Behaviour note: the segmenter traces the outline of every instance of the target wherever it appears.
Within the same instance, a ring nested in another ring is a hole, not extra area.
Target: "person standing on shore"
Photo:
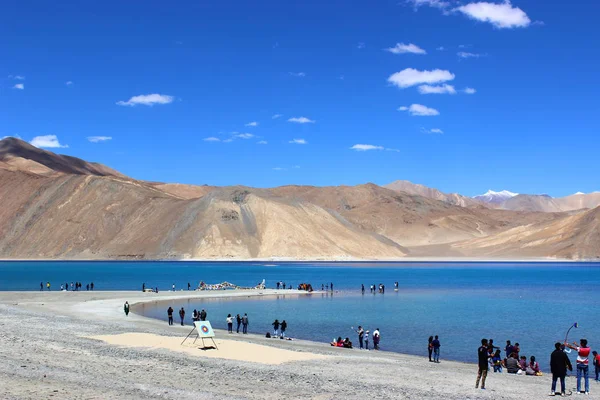
[[[361,284],[361,292],[364,296],[365,290],[364,284]]]
[[[203,308],[199,314],[200,321],[206,321],[207,315],[206,311]]]
[[[488,361],[489,357],[488,348],[487,349],[488,343],[487,339],[481,339],[481,346],[478,350],[478,372],[475,389],[479,388],[480,380],[481,382],[481,389],[485,391],[485,383],[488,371],[489,362]]]
[[[142,292],[145,292],[145,281],[142,285]],[[89,283],[88,285],[88,290],[89,288]]]
[[[281,323],[281,337],[282,339],[285,338],[285,332],[287,328],[287,323],[284,319]]]
[[[550,364],[552,376],[551,396],[555,396],[556,392],[557,380],[560,379],[561,387],[561,394],[563,397],[566,393],[566,389],[565,378],[567,373],[567,369],[572,371],[572,366],[567,354],[563,351],[559,342],[555,343],[555,350],[551,354]]]
[[[179,314],[181,321],[181,326],[184,326],[185,311],[183,307],[179,310]]]
[[[358,326],[357,335],[358,333],[359,348],[362,349],[363,349],[364,335],[364,331],[362,327],[363,326]],[[364,289],[364,286],[363,287]]]
[[[238,313],[236,316],[237,327],[236,332],[237,333],[239,334],[241,322],[242,320],[241,316]]]
[[[369,330],[366,330],[365,335],[364,333],[365,348],[368,352],[369,348]]]
[[[593,364],[595,368],[595,381],[599,382],[600,370],[600,354],[599,354],[595,351],[592,352],[593,356]]]
[[[440,349],[441,346],[438,335],[436,335],[434,340],[432,342],[433,351],[434,355],[434,361],[435,363],[439,363]]]
[[[51,290],[51,286],[49,280],[46,284],[47,290],[51,291],[49,290]]]
[[[172,307],[169,307],[167,311],[168,317],[168,323],[171,327],[173,324],[173,313],[174,311]]]
[[[126,301],[124,305],[124,312],[126,316],[128,316],[130,309],[129,303]]]
[[[577,393],[581,393],[581,378],[584,377],[585,387],[585,393],[589,395],[589,357],[591,350],[586,339],[581,339],[578,347],[576,343],[572,345],[565,343],[566,346],[578,352],[578,355],[576,363],[577,367]]]
[[[226,320],[228,328],[228,333],[232,334],[233,322],[233,318],[230,313],[227,317]]]
[[[43,282],[40,282],[40,291],[43,291]]]
[[[249,323],[247,314],[245,313],[243,317],[242,318],[242,332],[243,334],[247,334],[248,323]]]
[[[191,284],[188,282],[187,286],[188,284],[188,292],[191,288]]]
[[[334,286],[332,282],[330,284],[330,290],[333,292],[334,289],[333,288]]]
[[[379,328],[375,328],[377,329],[373,332],[373,340],[374,350],[379,350],[380,337],[380,333]]]
[[[274,329],[273,333],[274,337],[278,337],[279,333],[279,330],[280,324],[277,318],[272,325]]]
[[[94,284],[92,281],[90,285],[90,290],[93,291],[94,289]]]
[[[172,287],[172,291],[175,292],[175,285],[173,282]]]
[[[514,350],[514,348],[512,345],[510,340],[507,340],[505,350],[507,360],[509,358],[510,358]]]
[[[432,356],[433,350],[433,343],[434,337],[432,336],[430,336],[428,340],[428,350],[429,362],[433,362]]]
[[[86,286],[86,291],[89,291],[90,287],[89,282]]]

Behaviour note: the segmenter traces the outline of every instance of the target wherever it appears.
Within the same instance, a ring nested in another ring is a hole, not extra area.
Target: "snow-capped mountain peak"
[[[492,190],[488,190],[484,195],[474,196],[474,199],[488,203],[493,203],[497,204],[502,203],[508,199],[514,197],[518,195],[518,193],[515,193],[505,190],[498,192]]]
[[[582,195],[586,194],[582,192],[578,192],[573,195]]]

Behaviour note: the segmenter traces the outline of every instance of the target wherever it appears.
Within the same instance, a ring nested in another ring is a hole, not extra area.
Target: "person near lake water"
[[[248,322],[248,317],[246,312],[242,318],[242,332],[243,334],[247,334]]]
[[[434,337],[432,336],[430,336],[428,340],[428,348],[429,362],[433,362],[432,356],[433,350],[433,343]]]
[[[43,291],[43,282],[40,282],[40,291]]]
[[[86,291],[89,291],[90,287],[89,282],[86,286]]]
[[[585,390],[586,394],[589,394],[589,357],[591,350],[586,339],[581,339],[578,346],[575,342],[573,345],[566,343],[564,344],[571,349],[576,350],[578,354],[576,362],[577,370],[577,393],[581,393],[581,378],[584,377],[585,386]]]
[[[507,340],[505,349],[506,359],[509,359],[511,356],[514,350],[514,348],[512,345],[510,340]]]
[[[199,314],[200,321],[206,321],[207,315],[206,311],[203,309],[202,309]]]
[[[527,367],[526,371],[526,375],[531,375],[536,376],[540,374],[541,374],[539,364],[536,360],[535,356],[530,356],[530,361]]]
[[[490,357],[487,346],[488,346],[488,339],[481,339],[481,345],[478,349],[478,371],[475,388],[478,389],[481,381],[481,389],[485,391],[485,382],[487,377],[488,369],[488,360]]]
[[[51,286],[49,280],[46,284],[47,290],[51,290]]]
[[[168,317],[168,323],[171,327],[173,324],[173,313],[174,311],[172,307],[169,307],[167,311]]]
[[[358,326],[358,330],[356,331],[358,335],[359,347],[361,349],[363,349],[364,335],[364,331],[362,327],[363,326]]]
[[[191,288],[191,285],[188,281],[187,287],[188,285],[188,292]]]
[[[330,290],[333,292],[334,289],[332,288],[334,287],[333,284],[334,283],[330,283]]]
[[[93,292],[94,288],[94,284],[92,281],[90,284],[90,290],[92,290]],[[158,293],[158,290],[157,291]]]
[[[193,322],[198,321],[199,317],[198,318],[198,313],[196,309],[194,309],[192,315],[192,320],[195,321]]]
[[[145,281],[142,285],[142,292],[145,292]],[[88,286],[89,288],[89,285]]]
[[[380,333],[379,328],[375,328],[377,329],[373,332],[373,346],[374,350],[379,350],[380,337]]]
[[[572,371],[572,365],[567,355],[563,350],[561,343],[557,342],[555,345],[555,350],[551,354],[550,364],[552,376],[552,383],[550,395],[553,396],[556,394],[557,379],[558,381],[560,378],[561,388],[561,394],[563,397],[566,393],[565,376],[566,378],[567,370]]]
[[[528,365],[526,356],[521,356],[519,360],[519,367],[522,372],[525,372],[527,368],[527,364]],[[518,353],[513,353],[516,354]]]
[[[494,373],[502,373],[503,365],[500,351],[498,348],[492,357],[491,363],[493,367]]]
[[[128,316],[130,309],[129,303],[126,301],[124,305],[124,312],[126,316]]]
[[[181,326],[184,326],[185,311],[183,307],[181,307],[180,311],[179,309],[179,314],[181,321]]]
[[[364,284],[361,284],[361,293],[364,294],[365,293],[365,289]]]
[[[281,338],[284,339],[285,337],[285,332],[287,328],[287,323],[284,319],[281,323],[280,329],[281,333]]]
[[[279,333],[280,322],[279,322],[277,318],[272,324],[273,328],[274,328],[273,333],[273,335],[274,337],[278,337]]]
[[[593,364],[595,368],[595,381],[599,382],[600,368],[600,355],[595,351],[592,352],[593,356]]]
[[[173,282],[172,287],[172,291],[175,292],[175,285]]]
[[[520,345],[519,343],[515,343],[515,345],[513,347],[513,351],[516,355],[517,359],[519,358],[520,350]]]
[[[521,370],[519,362],[516,357],[515,353],[511,353],[509,357],[506,359],[505,364],[507,371],[507,373],[512,374],[516,374]]]
[[[236,320],[237,326],[236,333],[240,334],[239,333],[242,319],[240,315],[241,314],[237,314],[236,316]]]
[[[365,348],[368,352],[369,348],[369,335],[370,331],[368,330],[366,330],[364,336],[365,346]]]
[[[228,329],[228,333],[233,333],[233,318],[230,313],[227,317],[226,320]]]
[[[441,346],[438,335],[436,335],[435,338],[432,343],[434,356],[434,362],[439,363],[440,349]]]

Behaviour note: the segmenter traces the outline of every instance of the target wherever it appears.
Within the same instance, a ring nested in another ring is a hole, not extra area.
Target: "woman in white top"
[[[233,331],[233,318],[231,314],[228,314],[226,320],[228,327],[228,333],[232,333]]]

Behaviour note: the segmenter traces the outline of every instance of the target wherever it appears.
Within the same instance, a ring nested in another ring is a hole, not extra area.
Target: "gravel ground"
[[[550,376],[531,377],[489,373],[486,391],[476,390],[474,384],[477,369],[475,365],[454,362],[430,363],[424,358],[392,353],[331,348],[327,345],[305,341],[283,341],[252,335],[230,335],[226,338],[300,351],[305,351],[332,356],[326,359],[272,365],[206,358],[162,350],[112,346],[85,336],[138,332],[185,337],[190,327],[175,327],[132,314],[126,318],[121,311],[125,299],[132,303],[158,299],[141,293],[116,292],[80,293],[17,293],[5,292],[0,295],[0,399],[276,399],[365,399],[539,399],[548,395],[550,387]],[[592,398],[599,398],[600,386],[592,382]],[[162,299],[188,296],[184,294],[163,294]],[[574,386],[575,378],[568,378],[569,387]],[[475,360],[476,349],[467,349],[473,352]],[[226,336],[217,330],[217,335]]]

